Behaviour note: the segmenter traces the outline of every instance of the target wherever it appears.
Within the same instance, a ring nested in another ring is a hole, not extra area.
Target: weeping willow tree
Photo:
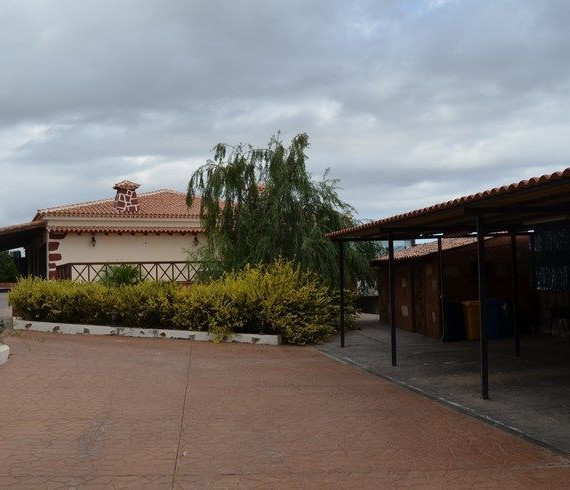
[[[332,287],[338,282],[338,248],[324,235],[329,232],[357,224],[353,218],[354,208],[337,197],[338,180],[330,178],[328,169],[321,181],[313,181],[306,168],[308,137],[305,133],[295,136],[287,149],[277,135],[271,138],[267,148],[255,148],[250,145],[231,146],[220,142],[214,149],[214,156],[192,174],[188,185],[187,204],[191,206],[196,196],[201,196],[200,215],[208,242],[200,251],[198,258],[211,265],[206,270],[207,277],[216,277],[225,272],[240,270],[247,264],[269,263],[280,257],[297,263],[302,268],[319,274]],[[370,260],[380,252],[380,246],[372,243],[361,243],[346,246],[347,279],[354,285],[365,287],[375,284],[370,268]]]

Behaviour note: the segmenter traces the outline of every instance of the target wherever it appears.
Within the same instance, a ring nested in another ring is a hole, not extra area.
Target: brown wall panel
[[[421,332],[432,338],[438,338],[440,334],[439,274],[437,253],[428,256],[404,262],[396,263],[395,272],[396,307],[396,323],[398,327]],[[445,302],[478,300],[477,243],[467,246],[443,252],[443,288]],[[486,251],[488,298],[496,298],[511,303],[512,297],[512,269],[510,237],[506,236],[485,241]],[[537,295],[532,289],[530,278],[530,255],[527,236],[517,237],[517,247],[519,278],[519,323],[523,331],[532,329],[539,322],[545,323],[544,318],[547,307],[543,305],[541,314]],[[389,323],[388,292],[388,263],[381,263],[379,267],[379,317],[382,322]],[[548,303],[545,298],[542,303]]]

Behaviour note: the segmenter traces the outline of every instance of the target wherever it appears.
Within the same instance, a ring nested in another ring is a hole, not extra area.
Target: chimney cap
[[[113,189],[118,190],[132,190],[134,191],[141,185],[128,180],[123,180],[123,181],[116,183],[113,187]]]

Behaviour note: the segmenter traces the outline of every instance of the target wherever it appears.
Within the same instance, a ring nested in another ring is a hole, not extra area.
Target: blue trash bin
[[[491,298],[486,300],[487,312],[487,338],[499,338],[503,332],[505,332],[503,309],[503,300],[494,298]]]

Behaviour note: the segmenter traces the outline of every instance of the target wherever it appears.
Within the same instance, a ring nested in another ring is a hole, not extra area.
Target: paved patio
[[[117,487],[150,488],[366,488],[411,487],[562,488],[570,479],[570,459],[517,437],[349,365],[332,360],[315,349],[231,344],[218,345],[186,341],[108,337],[70,336],[25,332],[19,337],[7,337],[13,356],[0,369],[0,488],[113,488]]]
[[[547,336],[525,336],[521,342],[521,358],[515,358],[513,339],[489,339],[490,387],[490,400],[481,400],[479,346],[479,341],[448,342],[442,343],[419,334],[397,329],[398,366],[391,367],[390,326],[379,324],[377,316],[363,314],[359,321],[360,330],[348,331],[346,338],[346,347],[341,350],[339,340],[335,339],[319,348],[331,356],[358,366],[366,370],[402,384],[452,405],[466,412],[513,431],[536,442],[570,454],[570,344],[564,339]]]

